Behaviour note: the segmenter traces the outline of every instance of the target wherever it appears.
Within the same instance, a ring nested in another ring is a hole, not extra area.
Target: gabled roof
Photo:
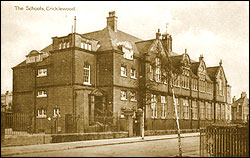
[[[244,105],[248,105],[249,107],[249,99],[245,96],[242,98],[240,98],[233,103],[232,102],[232,107],[237,107],[240,102],[241,106]]]
[[[139,54],[139,52],[136,47],[135,42],[142,40],[136,37],[123,32],[119,30],[116,31],[118,32],[113,31],[111,28],[107,27],[102,30],[97,31],[84,34],[81,35],[84,37],[94,39],[100,41],[100,49],[99,47],[98,51],[113,50],[119,50],[117,43],[127,41],[131,43],[135,54]]]

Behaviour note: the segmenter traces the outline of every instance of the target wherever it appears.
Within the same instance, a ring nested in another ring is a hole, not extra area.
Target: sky
[[[184,1],[180,2],[154,1],[119,1],[71,2],[51,2],[47,1],[31,2],[23,2],[19,1],[5,2],[1,1],[1,93],[5,93],[5,91],[12,91],[12,87],[13,73],[11,68],[25,60],[25,56],[32,50],[41,50],[52,43],[51,37],[68,35],[72,30],[72,26],[74,23],[74,16],[76,16],[76,33],[85,33],[100,30],[106,27],[106,17],[108,17],[108,12],[115,11],[118,18],[118,30],[131,34],[141,39],[146,40],[155,38],[155,34],[159,28],[162,33],[167,32],[172,35],[173,41],[173,51],[179,54],[183,54],[186,48],[191,59],[198,61],[202,53],[207,67],[218,66],[221,58],[222,64],[228,83],[232,86],[231,95],[239,98],[242,91],[245,91],[249,97],[249,1],[229,1],[191,2]],[[57,7],[66,8],[74,8],[74,11],[60,11],[46,10],[47,6],[49,8]],[[31,7],[38,8],[44,8],[44,10],[30,10]],[[166,31],[166,23],[168,23],[168,27]]]

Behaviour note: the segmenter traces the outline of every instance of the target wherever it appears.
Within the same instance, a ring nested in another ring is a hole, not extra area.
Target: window
[[[225,105],[223,104],[221,104],[221,119],[224,120],[225,118]]]
[[[133,91],[131,91],[131,95],[130,93],[131,97],[130,101],[131,100],[132,101],[136,101],[136,93]]]
[[[123,57],[126,59],[134,60],[133,59],[133,52],[132,48],[130,49],[131,48],[122,47],[122,52],[124,53]]]
[[[200,102],[200,119],[205,119],[205,107],[204,102]]]
[[[39,62],[41,61],[41,59],[40,55],[36,55],[38,56],[31,56],[26,58],[26,63],[30,63]]]
[[[63,49],[67,48],[66,47],[66,42],[64,42],[63,45]]]
[[[207,119],[210,120],[212,119],[212,110],[211,103],[208,103],[207,106],[207,111],[206,109],[207,115]]]
[[[198,119],[198,111],[196,101],[192,101],[192,118],[194,119]]]
[[[160,58],[156,57],[155,61],[156,59],[156,64],[155,62],[156,66],[156,77],[155,75],[156,79],[155,80],[157,81],[155,82],[160,82],[161,80],[161,76],[160,63]]]
[[[177,114],[179,119],[181,115],[179,114],[181,114],[180,111],[180,107],[179,98],[175,98],[175,100],[177,107]],[[174,113],[175,113],[175,104],[174,106]],[[174,115],[175,115],[175,114],[174,114]]]
[[[38,90],[37,94],[37,98],[46,97],[47,97],[47,94],[45,90]]]
[[[216,104],[217,109],[216,112],[216,119],[219,120],[221,119],[221,111],[220,104]]]
[[[81,47],[83,50],[84,46],[84,42],[81,42]]]
[[[90,44],[88,44],[88,50],[92,51],[90,50],[92,50],[92,45]]]
[[[223,96],[223,85],[221,77],[219,80],[219,95]]]
[[[161,118],[164,119],[166,118],[166,97],[165,96],[161,96],[162,112],[161,110]]]
[[[54,108],[53,111],[53,117],[60,117],[60,109],[58,108]]]
[[[192,79],[192,90],[198,90],[197,79]]]
[[[47,69],[38,69],[37,77],[40,77],[47,76]]]
[[[152,80],[153,80],[154,75],[153,72],[153,66],[151,64],[149,67],[149,79]]]
[[[133,68],[131,68],[131,78],[136,79],[136,70]]]
[[[59,45],[59,49],[62,49],[62,42],[60,42]]]
[[[121,90],[121,100],[127,100],[127,91],[123,90]]]
[[[160,82],[161,80],[161,75],[160,68],[158,67],[156,67],[156,82]]]
[[[90,64],[86,63],[84,63],[83,76],[83,84],[87,84],[90,85]]]
[[[86,43],[84,43],[84,49],[88,50],[88,44]]]
[[[67,42],[66,47],[69,48],[69,42]]]
[[[152,114],[152,118],[157,118],[157,106],[156,108],[157,104],[156,95],[155,94],[151,94],[151,104]]]
[[[124,65],[122,65],[121,68],[121,76],[126,77],[127,77],[127,67]]]
[[[173,85],[179,87],[180,85],[180,76],[179,76],[173,81]]]
[[[189,87],[189,70],[184,69],[183,71],[182,80],[182,87],[188,89]]]
[[[185,119],[189,119],[189,107],[188,100],[184,99],[183,100],[183,118]]]
[[[47,117],[46,114],[46,110],[44,109],[38,109],[37,114],[37,118],[46,118]]]

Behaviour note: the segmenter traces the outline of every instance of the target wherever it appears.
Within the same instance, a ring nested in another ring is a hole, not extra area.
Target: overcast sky
[[[166,30],[166,23],[169,22],[168,31],[172,35],[173,41],[173,51],[179,54],[184,53],[185,47],[192,59],[198,61],[200,54],[203,54],[207,67],[219,65],[219,60],[222,59],[224,70],[228,81],[232,88],[232,95],[239,99],[241,91],[246,91],[249,97],[249,2],[239,2],[235,1],[221,2],[166,2],[162,1],[158,2],[114,2],[47,2],[17,2],[1,2],[1,93],[5,93],[6,90],[12,91],[12,68],[24,60],[26,55],[33,49],[40,50],[52,43],[51,37],[68,35],[71,31],[73,23],[74,16],[77,17],[76,33],[86,33],[92,31],[100,30],[106,27],[106,19],[109,11],[115,11],[118,18],[118,29],[125,32],[145,40],[155,38],[158,27],[163,34]],[[75,11],[46,11],[47,7],[75,7]],[[35,11],[26,10],[26,6],[31,7],[43,7],[45,11]],[[17,10],[15,6],[23,7],[25,10]]]

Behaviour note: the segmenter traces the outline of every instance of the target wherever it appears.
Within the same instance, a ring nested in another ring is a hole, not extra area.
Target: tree
[[[151,54],[155,54],[155,59],[156,57],[161,60],[159,62],[155,60],[146,60],[146,57],[149,56],[146,52],[143,57],[142,64],[150,63],[150,66],[151,64],[153,70],[156,70],[156,68],[160,68],[160,80],[162,81],[166,81],[168,84],[168,89],[171,89],[170,95],[172,92],[173,98],[176,119],[176,120],[178,135],[178,139],[179,155],[181,158],[182,154],[181,142],[180,133],[179,120],[177,108],[174,91],[173,84],[176,80],[177,80],[178,76],[182,74],[182,68],[185,64],[181,62],[177,64],[175,64],[171,59],[165,50],[163,50],[161,44],[160,40],[156,41],[158,42],[156,48]],[[147,92],[146,94],[146,89],[150,89],[153,86],[159,84],[159,83],[153,81],[147,78],[146,80],[145,75],[145,74],[141,76],[145,78],[141,80],[143,81],[141,91],[143,98],[147,98],[143,101],[142,100],[142,105],[147,105],[151,103],[150,96],[149,97]],[[155,75],[153,74],[153,79],[155,79],[154,77]],[[156,72],[152,71],[152,73]],[[146,72],[146,71],[147,70],[143,71]]]

